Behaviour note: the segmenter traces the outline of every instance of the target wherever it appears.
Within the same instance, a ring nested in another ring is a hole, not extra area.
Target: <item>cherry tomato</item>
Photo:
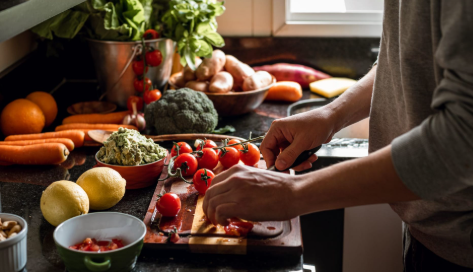
[[[179,167],[183,176],[192,176],[197,170],[198,163],[196,158],[191,154],[187,153],[183,153],[185,154],[180,154],[176,159],[174,163],[174,167],[173,170],[175,170]]]
[[[139,92],[143,92],[143,79],[139,77],[136,77],[134,80],[133,84],[136,91]],[[151,89],[152,83],[150,79],[146,77],[145,79],[146,85],[146,91],[149,91]]]
[[[240,159],[245,165],[252,166],[259,162],[260,158],[260,152],[259,148],[255,145],[251,143],[247,143],[249,144],[244,144],[243,149],[240,150]]]
[[[224,228],[227,235],[240,237],[241,236],[247,236],[247,235],[252,229],[254,224],[250,222],[244,222],[236,218],[232,218],[229,224]]]
[[[206,148],[210,148],[217,147],[217,145],[214,141],[210,140],[206,140],[203,142],[198,140],[194,142],[194,148],[195,146],[197,151],[202,149],[202,145],[202,144],[204,145],[203,147]]]
[[[173,157],[177,155],[177,151],[176,146],[180,147],[179,148],[179,154],[189,153],[193,152],[193,151],[190,145],[185,142],[177,142],[179,143],[174,143],[174,144],[171,150],[171,156]]]
[[[175,243],[177,243],[180,239],[180,237],[178,233],[173,231],[174,232],[170,233],[170,242]]]
[[[217,166],[219,159],[217,152],[211,148],[205,148],[201,150],[203,151],[197,153],[196,156],[198,163],[198,169],[202,168],[213,169]]]
[[[158,195],[158,200],[156,203],[156,207],[158,211],[159,212],[164,216],[169,217],[173,217],[177,215],[181,208],[181,201],[177,194],[173,193],[167,193],[163,195]]]
[[[144,70],[146,74],[147,71],[148,73],[148,69],[147,65],[145,70],[144,62],[141,60],[136,60],[138,61],[134,61],[132,65],[133,70],[136,75],[143,75]]]
[[[147,65],[152,66],[159,66],[162,62],[163,57],[162,56],[161,51],[152,49],[150,51],[146,52],[145,56]]]
[[[233,139],[229,141],[228,144],[229,145],[239,143],[242,141],[235,139]],[[238,150],[244,149],[243,148],[241,144],[239,145],[231,146],[234,148]]]
[[[240,159],[239,153],[235,148],[231,147],[224,147],[225,151],[219,150],[219,160],[221,164],[222,164],[224,168],[229,168],[238,163]]]
[[[141,111],[143,108],[143,100],[141,97],[135,96],[130,96],[127,100],[127,107],[130,112],[133,113],[133,103],[137,104],[136,105],[136,109],[137,111]]]
[[[143,35],[144,39],[148,40],[149,39],[156,39],[160,37],[159,33],[155,30],[153,29],[149,29],[145,31]]]
[[[194,174],[193,179],[193,184],[195,188],[200,194],[205,195],[205,193],[210,186],[212,181],[215,176],[215,174],[210,170],[203,168],[205,169],[200,169]]]
[[[153,89],[155,90],[148,91],[144,93],[144,100],[146,104],[149,104],[160,99],[162,95],[160,91],[157,89]]]

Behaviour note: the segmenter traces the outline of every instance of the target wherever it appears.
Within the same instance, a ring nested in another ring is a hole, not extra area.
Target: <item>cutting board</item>
[[[254,222],[254,227],[247,237],[230,237],[226,235],[223,226],[215,226],[206,220],[202,209],[203,197],[195,190],[193,186],[177,179],[170,179],[158,182],[144,220],[147,227],[147,233],[145,237],[145,247],[159,249],[166,249],[185,250],[197,253],[240,254],[270,253],[293,254],[302,254],[302,245],[300,229],[300,222],[298,217],[288,221],[280,222]],[[178,194],[181,200],[181,209],[177,216],[172,218],[162,217],[155,209],[157,194],[171,192]],[[167,233],[175,228],[176,227],[181,238],[176,244],[170,243],[167,238]],[[224,170],[219,164],[214,171],[216,175]],[[256,167],[267,169],[262,159]],[[165,166],[161,178],[166,176],[167,170]]]

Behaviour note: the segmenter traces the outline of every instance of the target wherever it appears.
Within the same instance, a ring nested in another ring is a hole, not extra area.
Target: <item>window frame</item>
[[[273,36],[278,37],[304,36],[313,37],[380,37],[382,32],[382,12],[370,11],[363,12],[339,13],[302,14],[291,14],[289,8],[290,0],[272,0],[273,11],[272,28],[272,32]],[[361,19],[368,16],[371,20]],[[310,17],[315,17],[315,20],[309,20]],[[332,14],[335,19],[330,19]]]

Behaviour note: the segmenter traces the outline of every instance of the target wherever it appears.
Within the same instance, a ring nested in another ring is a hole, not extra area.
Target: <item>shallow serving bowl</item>
[[[228,93],[217,93],[205,92],[205,93],[213,103],[215,108],[220,116],[232,116],[244,114],[254,110],[263,102],[267,94],[269,89],[276,83],[276,79],[273,76],[273,82],[268,86],[257,90],[242,92],[238,92],[232,91]],[[179,72],[174,74],[170,76],[169,82],[170,86],[176,89],[180,88],[172,83],[175,82],[174,78],[180,75],[183,72]]]
[[[16,236],[12,237],[0,242],[0,271],[5,272],[12,272],[21,271],[25,268],[27,260],[27,237],[28,227],[26,221],[21,217],[13,214],[5,213],[0,213],[0,217],[2,220],[2,222],[9,221],[17,221],[22,228],[22,229]]]
[[[146,227],[142,220],[127,214],[112,212],[97,212],[74,217],[60,224],[55,230],[53,235],[57,250],[68,271],[72,272],[79,271],[129,271],[133,269],[143,246],[143,240],[146,233]],[[114,238],[122,240],[125,246],[119,249],[103,252],[87,252],[71,249],[68,247],[82,242],[86,238],[94,238],[98,240],[110,240]]]
[[[115,165],[104,163],[99,160],[97,156],[98,152],[96,153],[95,158],[97,163],[95,167],[108,167],[113,169],[117,171],[126,181],[126,189],[135,189],[144,188],[156,184],[158,178],[163,170],[165,157],[166,159],[168,150],[166,152],[166,156],[162,159],[155,162],[150,163],[142,165],[134,166],[127,166]]]

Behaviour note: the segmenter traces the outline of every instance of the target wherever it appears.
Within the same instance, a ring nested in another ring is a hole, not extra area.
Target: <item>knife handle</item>
[[[284,170],[278,170],[275,166],[274,169],[275,171],[282,172],[286,171],[286,170],[297,166],[307,160],[321,148],[321,145],[312,149],[304,151],[299,155],[291,166]]]

